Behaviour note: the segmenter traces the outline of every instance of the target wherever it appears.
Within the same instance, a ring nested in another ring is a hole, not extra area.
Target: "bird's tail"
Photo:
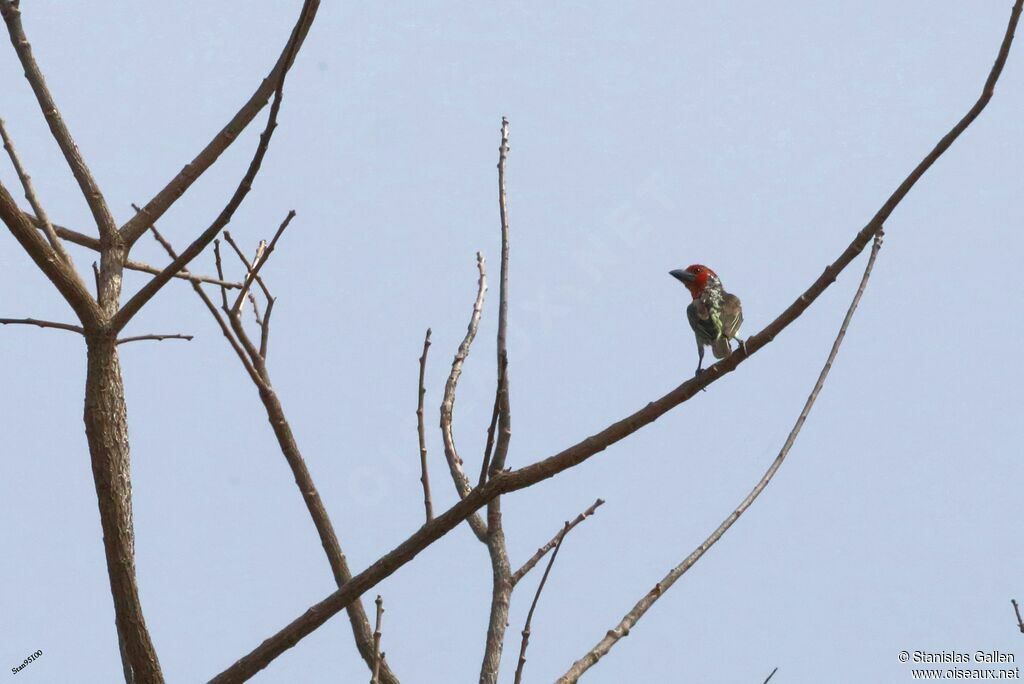
[[[729,339],[723,335],[717,338],[711,345],[713,353],[716,359],[723,359],[729,356],[732,350]]]

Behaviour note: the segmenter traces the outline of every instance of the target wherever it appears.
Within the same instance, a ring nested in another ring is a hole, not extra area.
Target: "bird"
[[[692,296],[692,301],[687,308],[687,316],[689,323],[695,334],[699,357],[695,375],[701,374],[705,346],[710,346],[716,359],[724,359],[732,353],[731,340],[736,339],[742,347],[743,341],[737,335],[743,319],[741,302],[738,297],[725,291],[718,276],[712,269],[700,264],[693,264],[686,268],[673,270],[668,273],[683,283]]]

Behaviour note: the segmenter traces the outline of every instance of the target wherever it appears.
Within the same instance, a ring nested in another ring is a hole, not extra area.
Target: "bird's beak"
[[[683,269],[676,269],[669,272],[669,274],[685,284],[685,283],[694,282],[695,279],[695,275],[688,271]]]

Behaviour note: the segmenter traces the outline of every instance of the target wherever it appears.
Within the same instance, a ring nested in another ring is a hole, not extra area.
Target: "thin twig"
[[[277,242],[296,214],[295,210],[290,210],[266,248],[258,251],[252,267],[243,283],[243,286],[237,297],[231,310],[237,314],[240,310],[245,296],[249,291],[252,284],[276,247]]]
[[[499,356],[498,379],[492,411],[492,416],[488,427],[485,447],[478,484],[478,486],[482,486],[486,481],[489,472],[489,468],[493,451],[495,432],[499,416],[501,396],[505,375],[505,359]]]
[[[553,551],[537,589],[527,616],[522,634],[522,640],[518,663],[514,680],[514,684],[521,684],[522,674],[526,660],[526,653],[531,633],[532,619],[542,592],[562,544],[566,536],[572,529],[595,511],[605,501],[598,499],[593,505],[571,522],[566,520],[562,529],[553,540],[554,544]],[[539,551],[539,555],[544,555]],[[538,561],[541,556],[537,556]]]
[[[549,551],[557,546],[566,533],[595,513],[598,508],[606,502],[599,497],[592,505],[570,522],[567,528],[563,527],[551,540],[537,550],[512,576],[512,582],[515,586]]]
[[[778,667],[775,667],[772,671],[764,681],[763,684],[767,684],[778,670]]]
[[[996,59],[990,71],[981,95],[965,116],[944,136],[889,197],[871,220],[857,234],[835,261],[798,297],[764,329],[747,339],[743,348],[714,364],[699,376],[687,380],[666,394],[606,428],[549,457],[513,471],[499,473],[426,525],[422,526],[391,550],[335,591],[276,632],[211,680],[217,684],[240,682],[254,675],[329,619],[413,559],[416,555],[456,527],[496,496],[526,488],[582,463],[644,427],[693,397],[697,392],[733,371],[763,347],[769,344],[807,310],[864,249],[885,221],[923,175],[977,117],[991,99],[995,86],[1006,62],[1024,1],[1016,0]]]
[[[220,241],[217,239],[214,240],[214,246],[215,268],[218,274],[218,278],[223,280],[224,276],[222,260],[220,250]],[[219,290],[221,294],[222,308],[225,313],[229,313],[229,309],[226,289],[220,286]]]
[[[450,373],[446,382],[440,409],[440,427],[445,454],[450,473],[460,498],[465,498],[472,489],[463,469],[463,464],[456,447],[452,427],[454,407],[457,387],[463,366],[477,332],[487,289],[486,266],[484,257],[478,251],[477,255],[478,283],[477,292],[466,333],[454,357]],[[469,525],[479,540],[486,541],[486,526],[480,515],[474,514],[469,517]]]
[[[43,328],[57,329],[84,334],[84,329],[80,326],[69,324],[31,318],[16,319],[8,318],[0,318],[0,325],[14,325],[18,324],[25,325],[31,325]]]
[[[194,339],[194,336],[181,334],[148,334],[138,336],[126,337],[117,339],[116,344],[119,345],[139,341],[144,341],[151,340],[155,341],[172,340],[181,340],[190,341]]]
[[[431,342],[431,329],[428,328],[425,335],[422,353],[419,359],[418,392],[418,405],[416,410],[421,472],[421,482],[423,490],[426,522],[430,522],[434,518],[429,478],[424,419],[425,371],[428,352]]]
[[[247,273],[253,272],[253,265],[248,258],[242,251],[234,240],[229,231],[224,231],[223,236],[225,241],[231,246],[238,257],[245,267]],[[255,277],[256,283],[260,286],[265,296],[268,300],[272,298],[268,289],[261,276],[258,273]]]
[[[1019,629],[1020,629],[1021,633],[1024,633],[1024,620],[1022,620],[1021,614],[1018,603],[1015,599],[1010,599],[1013,606],[1015,613]]]
[[[383,656],[380,650],[382,631],[382,620],[384,611],[382,595],[377,595],[375,602],[376,606],[376,613],[375,630],[373,635],[374,655],[374,664],[372,673],[371,684],[379,684],[379,679],[380,667]]]
[[[0,118],[0,136],[21,183],[27,200],[43,226],[43,230],[54,252],[67,264],[73,265],[71,258],[65,250],[36,194],[30,176],[25,170],[9,136],[4,121]]]
[[[531,633],[532,619],[540,597],[563,541],[569,529],[569,522],[566,521],[558,542],[555,546],[537,589],[529,610],[524,626],[518,663],[514,678],[514,684],[521,684],[522,676],[526,661],[526,653]]]
[[[875,237],[874,243],[859,285],[853,297],[825,363],[805,404],[779,453],[755,487],[731,514],[688,556],[678,565],[668,572],[598,643],[580,659],[558,680],[556,684],[573,684],[585,672],[607,654],[616,643],[628,634],[632,628],[658,599],[710,549],[754,502],[770,482],[788,454],[803,426],[828,376],[851,321],[865,290],[882,243],[883,232],[878,232]]]

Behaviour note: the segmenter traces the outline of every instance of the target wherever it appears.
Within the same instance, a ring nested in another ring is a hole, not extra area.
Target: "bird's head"
[[[683,269],[678,269],[668,272],[674,277],[683,283],[685,287],[689,290],[694,299],[700,297],[709,282],[718,280],[717,274],[712,269],[700,264],[695,264]]]

